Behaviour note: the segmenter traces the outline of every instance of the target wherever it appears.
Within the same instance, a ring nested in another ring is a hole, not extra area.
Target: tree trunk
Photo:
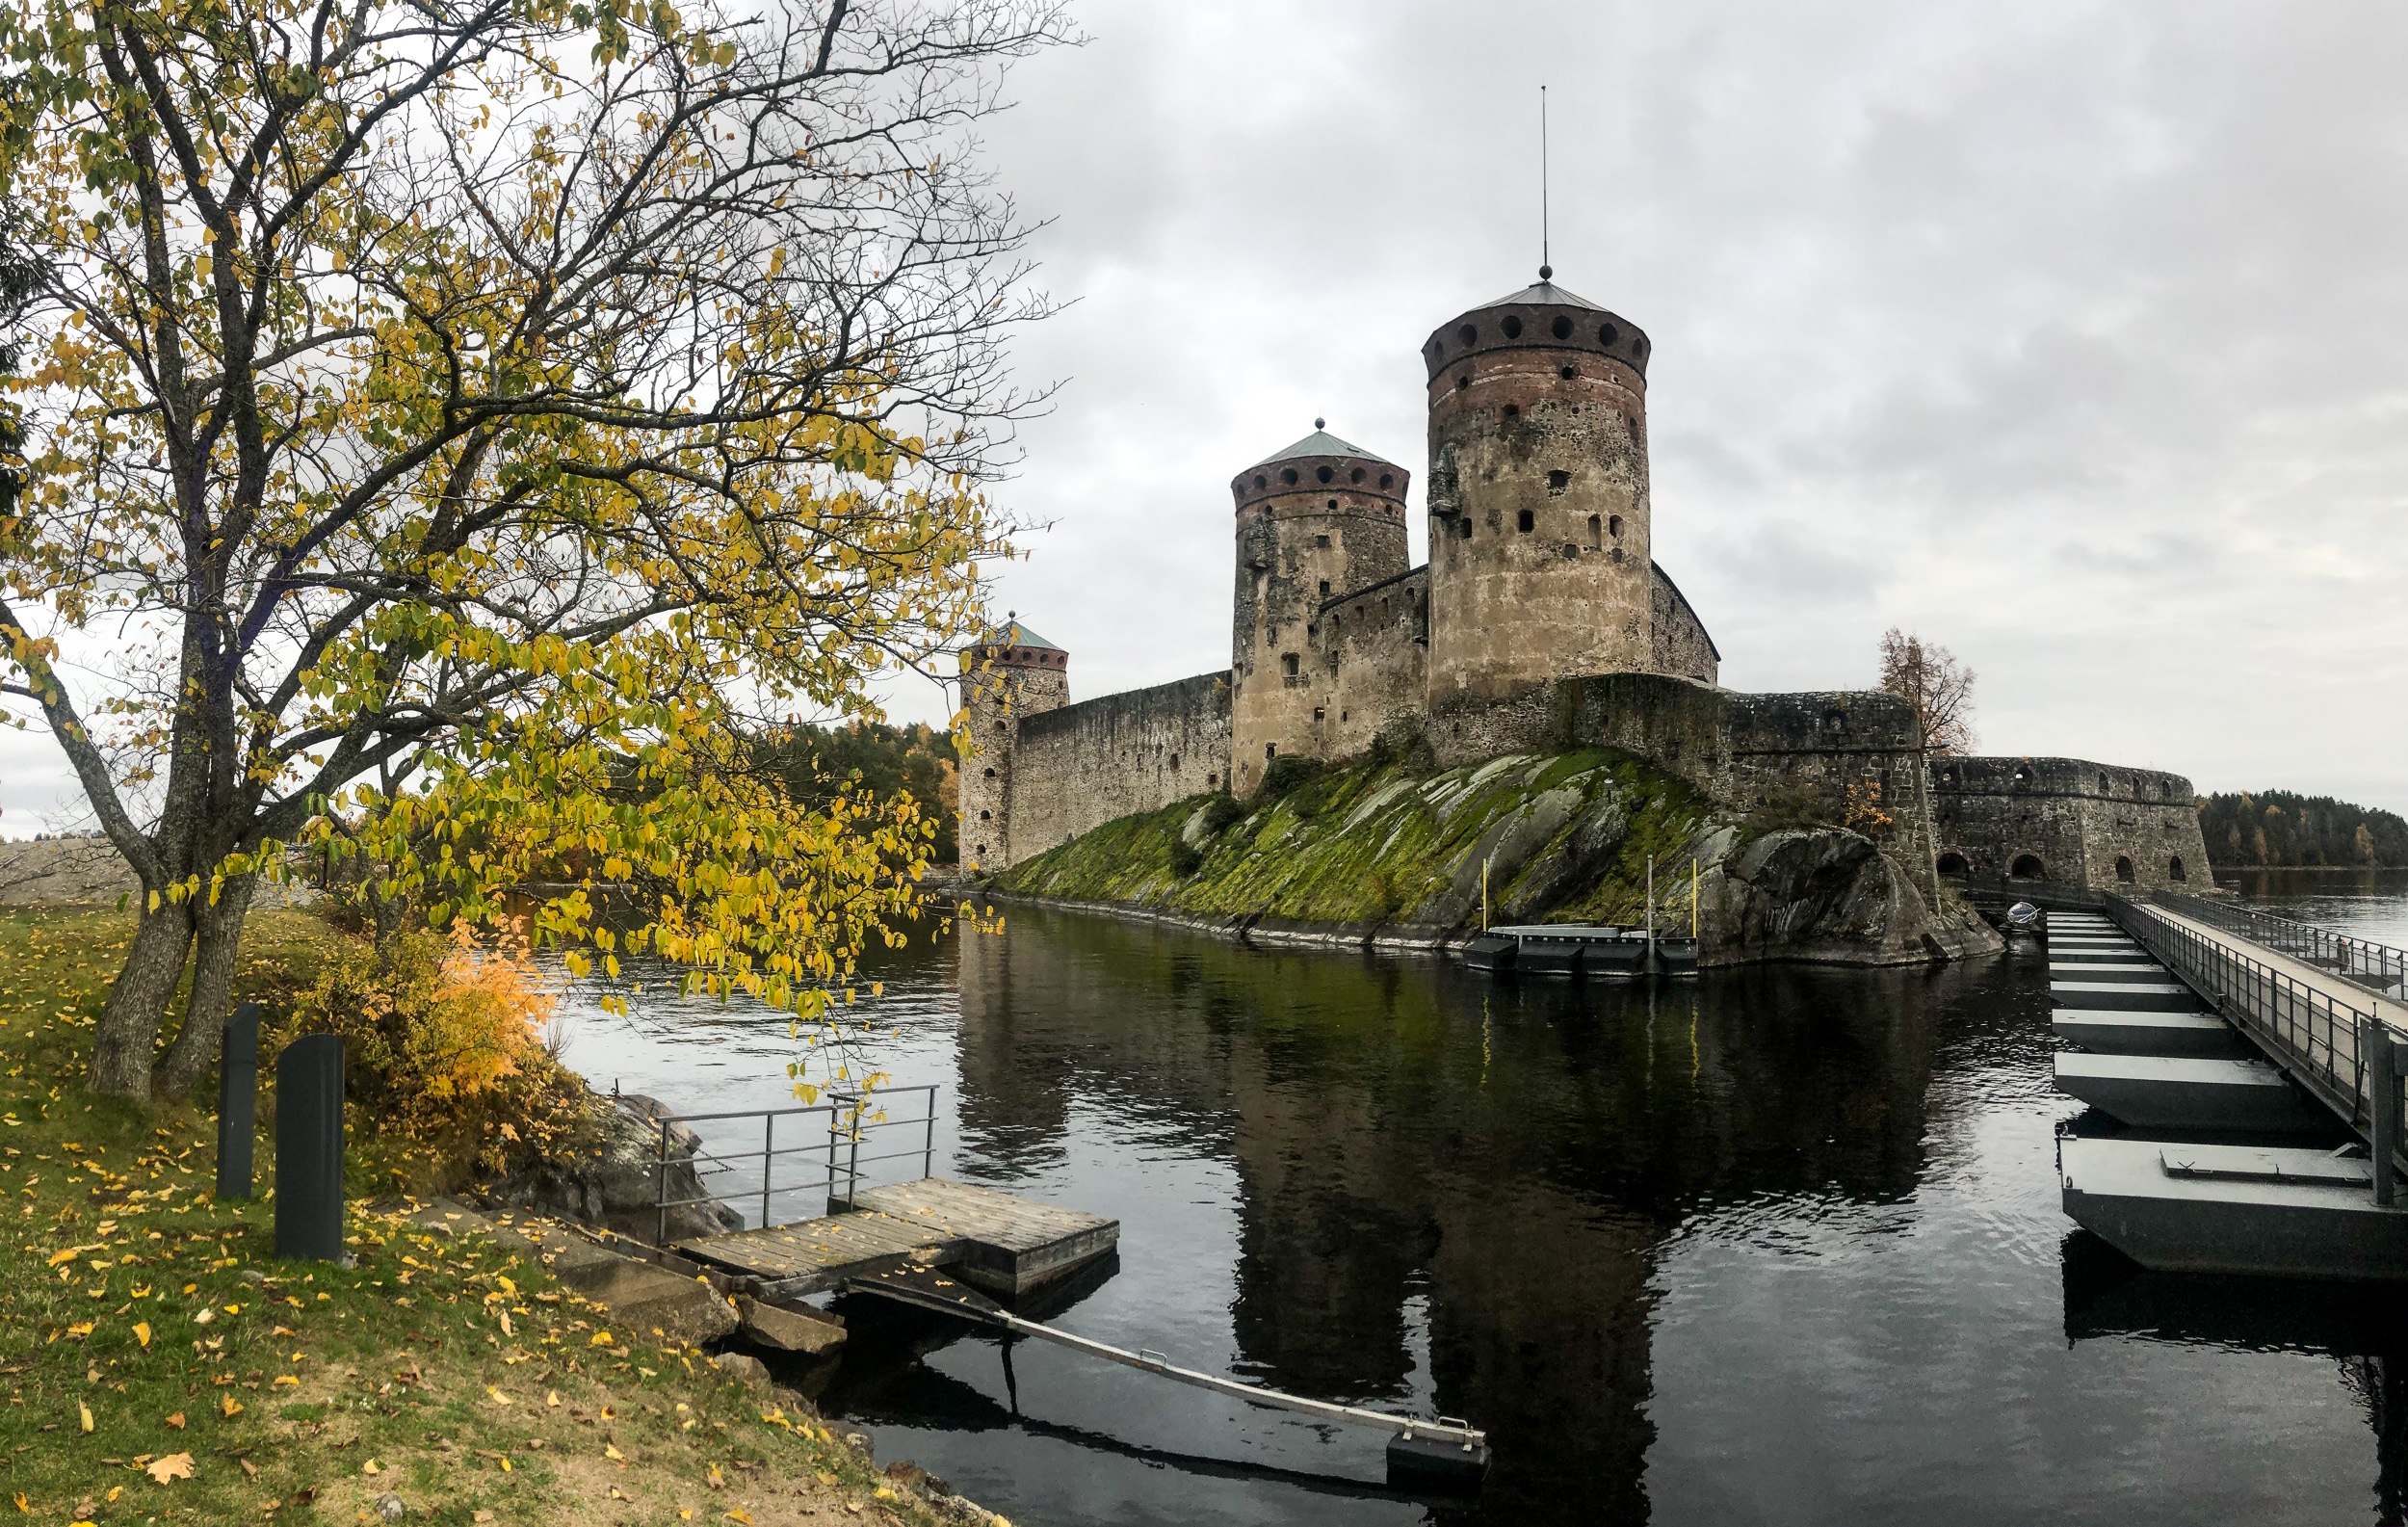
[[[151,1069],[156,1038],[169,1002],[183,975],[187,952],[195,936],[192,907],[164,901],[155,910],[145,909],[96,1030],[88,1082],[94,1093],[132,1099],[146,1106],[151,1100]]]
[[[219,1056],[222,1031],[231,1008],[231,994],[240,936],[257,880],[255,875],[225,881],[214,906],[203,905],[197,911],[197,941],[193,983],[183,1026],[161,1062],[154,1079],[155,1093],[163,1102],[180,1103]]]

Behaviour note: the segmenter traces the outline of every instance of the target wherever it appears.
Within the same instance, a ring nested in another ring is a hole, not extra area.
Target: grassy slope
[[[1713,807],[1683,781],[1622,753],[1582,750],[1549,755],[1518,755],[1430,776],[1415,776],[1400,765],[1374,761],[1329,770],[1278,796],[1255,802],[1249,813],[1202,843],[1202,863],[1185,877],[1176,868],[1182,832],[1214,797],[1206,795],[1108,824],[1008,871],[998,882],[1004,889],[1083,900],[1142,904],[1200,914],[1254,913],[1329,923],[1478,919],[1478,859],[1540,798],[1561,790],[1577,800],[1566,830],[1618,810],[1628,829],[1607,862],[1564,899],[1520,912],[1553,921],[1628,922],[1642,912],[1647,856],[1683,864],[1713,818]],[[1530,888],[1519,877],[1545,859],[1542,844],[1490,886],[1500,911]],[[1469,912],[1447,917],[1442,896],[1451,884],[1470,887]]]
[[[273,1255],[273,1203],[214,1200],[214,1119],[190,1109],[148,1116],[82,1090],[91,1027],[132,924],[111,911],[0,909],[0,1189],[9,1234],[0,1238],[0,1519],[68,1520],[83,1504],[102,1519],[127,1521],[356,1520],[384,1489],[399,1491],[414,1523],[800,1522],[829,1509],[863,1522],[929,1519],[917,1501],[898,1497],[809,1417],[780,1412],[686,1351],[618,1328],[544,1273],[479,1236],[459,1242],[354,1208],[349,1226],[356,1267],[280,1263]],[[244,986],[254,996],[301,979],[332,934],[302,913],[253,914]],[[348,1179],[363,1195],[410,1172],[401,1145],[365,1137],[355,1117]],[[144,1466],[189,1454],[190,1477],[160,1482]],[[261,1139],[260,1183],[273,1183],[272,1141]]]

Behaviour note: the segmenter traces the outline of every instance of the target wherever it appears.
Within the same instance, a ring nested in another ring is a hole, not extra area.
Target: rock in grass
[[[748,1355],[731,1352],[720,1354],[712,1359],[715,1366],[727,1376],[755,1388],[766,1388],[770,1382],[770,1375],[766,1366],[759,1359]]]
[[[378,1496],[374,1502],[374,1509],[380,1519],[388,1523],[401,1522],[406,1514],[406,1507],[397,1492],[387,1491]]]

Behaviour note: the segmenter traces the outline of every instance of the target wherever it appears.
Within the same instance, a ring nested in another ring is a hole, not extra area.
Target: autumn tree
[[[1880,689],[1907,699],[1914,708],[1924,749],[1934,754],[1964,754],[1972,752],[1976,741],[1971,723],[1975,673],[1945,647],[1892,627],[1880,640]]]
[[[0,528],[0,690],[58,740],[104,830],[140,879],[139,923],[96,1033],[92,1085],[134,1099],[185,1094],[214,1056],[252,890],[306,853],[347,857],[438,919],[491,917],[506,886],[566,879],[535,917],[541,938],[612,963],[632,943],[818,1018],[864,941],[892,936],[934,826],[909,803],[849,794],[796,803],[745,764],[743,739],[772,724],[875,714],[866,677],[885,665],[928,668],[978,613],[978,566],[1009,529],[983,496],[1029,399],[1009,386],[1002,341],[1045,305],[1025,289],[1020,219],[977,167],[973,130],[1000,105],[1000,66],[1063,35],[1047,0],[797,0],[752,13],[621,0],[13,0],[0,20],[0,190],[39,270],[22,382],[28,487]],[[632,888],[637,930],[595,918],[602,884]],[[169,1001],[189,963],[193,979],[181,1031],[157,1053]]]

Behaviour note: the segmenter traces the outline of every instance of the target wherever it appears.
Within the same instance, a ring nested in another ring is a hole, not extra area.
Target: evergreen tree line
[[[755,757],[779,778],[790,798],[804,803],[823,803],[844,789],[865,789],[881,800],[906,794],[928,814],[935,815],[939,827],[929,857],[940,863],[957,862],[957,753],[948,733],[921,723],[900,727],[884,724],[865,723],[831,726],[801,725],[755,741]]]
[[[2254,793],[2219,793],[2205,798],[2200,806],[2202,829],[2212,864],[2219,866],[2408,866],[2408,822],[2393,812],[2364,807],[2324,796],[2303,797],[2284,790]]]

